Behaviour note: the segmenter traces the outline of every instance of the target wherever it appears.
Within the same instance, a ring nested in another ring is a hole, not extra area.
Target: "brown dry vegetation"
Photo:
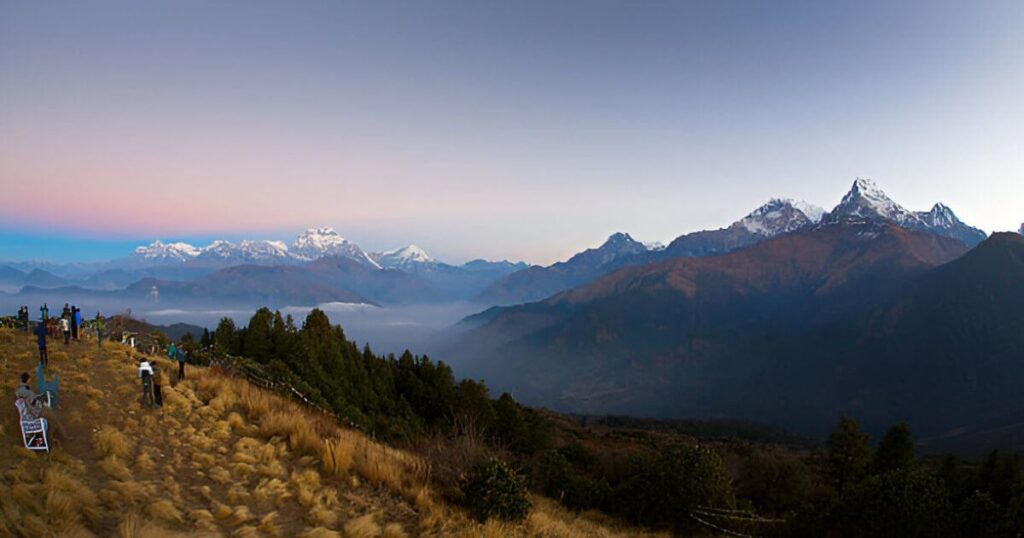
[[[124,538],[193,536],[398,538],[412,536],[496,537],[501,536],[592,537],[640,536],[645,534],[621,528],[595,514],[570,514],[551,501],[534,497],[534,508],[523,524],[475,523],[459,508],[446,504],[430,485],[431,468],[421,457],[380,444],[355,431],[340,428],[332,420],[246,382],[201,368],[190,367],[187,381],[163,387],[164,408],[147,409],[140,406],[135,354],[124,347],[109,342],[101,353],[89,340],[60,349],[60,360],[51,360],[49,376],[58,372],[61,378],[61,405],[58,412],[74,441],[58,443],[49,455],[32,453],[22,448],[12,395],[8,412],[0,414],[0,536],[118,536]],[[22,371],[35,372],[34,339],[0,329],[0,388],[11,396]],[[149,358],[163,372],[175,371],[165,358]]]

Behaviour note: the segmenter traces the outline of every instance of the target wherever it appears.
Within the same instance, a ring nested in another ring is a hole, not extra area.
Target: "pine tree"
[[[842,417],[835,432],[831,434],[827,443],[827,457],[828,467],[827,471],[832,485],[841,492],[857,484],[867,473],[871,460],[869,444],[870,436],[861,430],[857,421],[846,417]]]
[[[214,344],[215,350],[219,353],[224,353],[234,355],[238,355],[240,351],[239,346],[239,336],[234,321],[230,318],[224,316],[220,321],[214,333]]]
[[[250,318],[242,345],[242,355],[254,359],[262,363],[267,363],[272,358],[273,350],[272,335],[274,316],[268,308],[262,307]]]
[[[883,473],[900,469],[908,469],[914,464],[914,446],[908,426],[904,423],[900,423],[891,427],[879,445],[875,454],[873,467],[875,473]]]
[[[201,349],[206,350],[210,349],[213,344],[211,335],[208,329],[204,328],[203,334],[200,340],[200,345]]]

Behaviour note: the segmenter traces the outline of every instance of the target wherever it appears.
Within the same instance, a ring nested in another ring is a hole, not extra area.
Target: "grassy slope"
[[[244,381],[190,366],[188,379],[173,386],[165,382],[163,409],[143,409],[139,404],[139,382],[130,350],[109,342],[101,353],[91,340],[65,347],[52,341],[49,375],[58,372],[61,379],[61,405],[58,412],[74,441],[58,444],[49,456],[23,450],[12,397],[20,372],[34,372],[36,353],[33,338],[0,329],[0,390],[9,395],[9,408],[0,418],[0,535],[161,537],[166,536],[306,536],[310,537],[491,536],[609,537],[643,535],[628,529],[617,529],[596,514],[568,514],[550,500],[534,498],[534,509],[524,524],[476,524],[459,509],[445,505],[429,486],[430,467],[418,457],[382,445]],[[174,371],[169,361],[153,359],[166,378]]]

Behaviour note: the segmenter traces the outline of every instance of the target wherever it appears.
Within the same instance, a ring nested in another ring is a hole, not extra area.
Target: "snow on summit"
[[[886,220],[892,221],[904,227],[915,227],[920,221],[918,216],[897,203],[887,196],[872,180],[864,178],[857,178],[849,191],[829,215],[831,220],[842,220],[851,218],[874,219],[880,218]]]
[[[824,212],[821,208],[805,202],[799,202],[789,199],[782,199],[774,198],[764,205],[756,209],[742,219],[738,223],[750,232],[768,237],[773,237],[780,234],[791,232],[817,222]]]
[[[331,228],[310,228],[298,236],[291,248],[284,241],[268,240],[243,240],[236,244],[226,240],[214,240],[209,245],[200,248],[184,242],[166,243],[157,240],[147,246],[140,246],[135,249],[132,259],[150,265],[156,263],[182,263],[196,260],[220,264],[227,263],[294,263],[314,260],[324,256],[341,255],[376,268],[381,268],[379,264],[357,245],[343,238]]]
[[[292,251],[297,256],[310,260],[319,258],[323,256],[336,255],[344,256],[379,269],[381,266],[373,258],[357,245],[340,236],[333,228],[325,227],[321,228],[309,228],[295,239]]]
[[[409,245],[396,249],[374,254],[373,257],[382,267],[402,269],[435,264],[438,262],[426,253],[423,249],[415,245]]]
[[[188,243],[180,242],[176,242],[165,244],[159,240],[155,240],[149,246],[140,246],[135,249],[134,257],[149,261],[185,261],[196,257],[200,254],[201,250]]]

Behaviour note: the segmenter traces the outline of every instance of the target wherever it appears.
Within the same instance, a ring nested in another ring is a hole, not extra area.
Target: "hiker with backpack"
[[[48,360],[46,335],[47,337],[47,330],[45,321],[40,321],[36,326],[35,330],[36,334],[40,357],[40,362],[44,368],[47,366]]]
[[[151,364],[154,371],[153,378],[153,397],[155,406],[162,407],[162,387],[167,381],[164,371],[155,364]]]
[[[178,364],[178,371],[177,380],[180,381],[185,378],[185,364],[187,360],[187,352],[181,348],[175,346],[173,342],[169,346],[168,355],[172,360],[176,360]]]
[[[59,324],[64,337],[64,345],[68,346],[71,334],[70,324],[67,317],[60,317]]]
[[[146,407],[151,407],[154,405],[153,382],[154,371],[151,364],[144,357],[140,357],[138,372],[142,383],[142,405]]]

